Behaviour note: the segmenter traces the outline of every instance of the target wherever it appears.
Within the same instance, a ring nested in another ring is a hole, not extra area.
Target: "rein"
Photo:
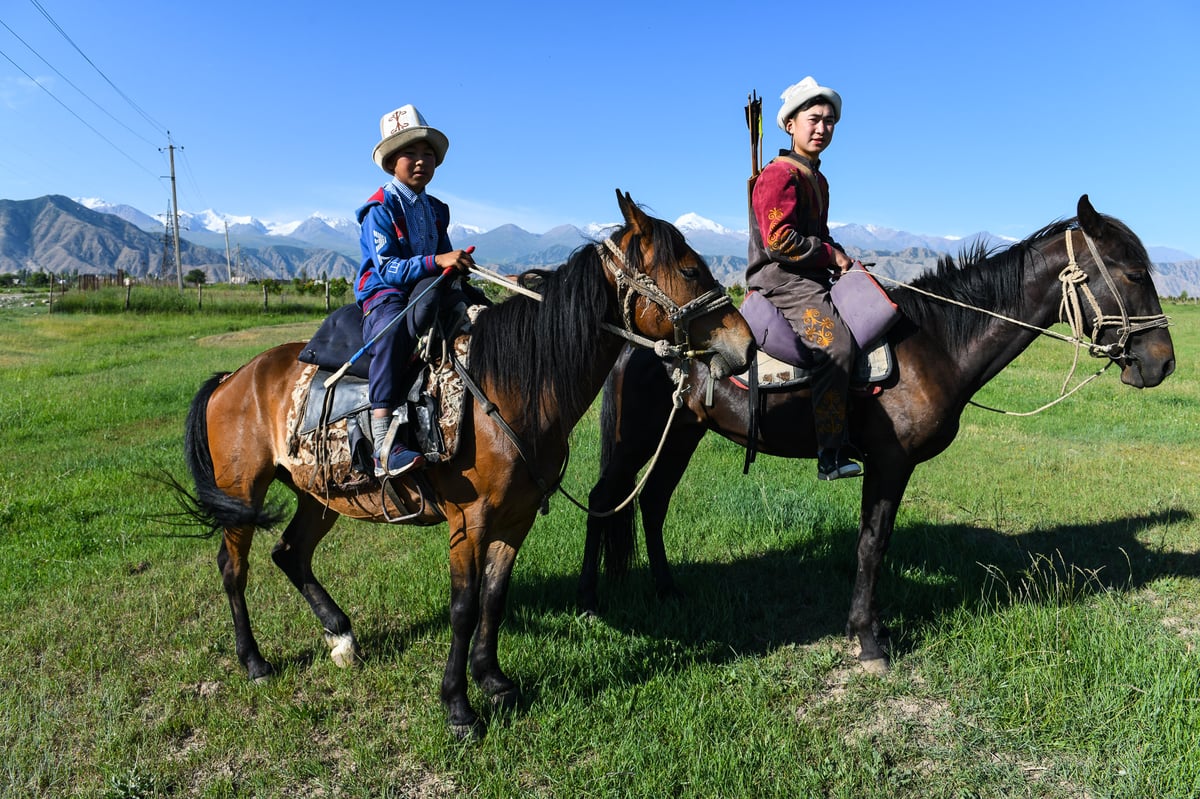
[[[548,513],[548,497],[556,490],[578,508],[595,517],[606,517],[620,512],[640,494],[663,449],[676,413],[683,404],[687,389],[688,364],[692,359],[713,351],[692,349],[688,329],[690,320],[733,305],[721,284],[680,307],[648,275],[628,269],[627,259],[611,238],[595,245],[602,263],[613,277],[624,327],[601,322],[602,328],[638,346],[652,350],[661,358],[683,361],[676,369],[676,388],[672,396],[672,409],[655,452],[642,478],[631,494],[616,507],[606,512],[593,512],[568,493],[561,484],[569,459],[569,443],[566,459],[554,486],[549,486],[535,471],[524,444],[503,418],[497,408],[467,374],[456,358],[451,360],[467,387],[517,449],[543,493],[542,514]],[[664,310],[672,322],[675,333],[675,345],[663,340],[653,340],[634,332],[634,313],[638,294]],[[485,279],[540,302],[545,299],[541,294],[511,281],[498,274],[475,265],[470,268]]]
[[[1152,329],[1169,326],[1169,318],[1164,314],[1142,317],[1130,317],[1104,261],[1090,236],[1080,228],[1086,244],[1119,309],[1119,316],[1105,316],[1088,284],[1088,276],[1076,261],[1071,229],[1065,232],[1065,244],[1069,260],[1058,276],[1062,291],[1059,309],[1059,321],[1068,325],[1071,331],[1069,336],[982,308],[932,293],[883,275],[875,275],[880,279],[943,302],[978,312],[1071,344],[1076,348],[1072,364],[1065,378],[1058,398],[1032,411],[1016,412],[993,408],[971,400],[967,402],[982,409],[1013,416],[1032,416],[1053,406],[1070,396],[1103,373],[1118,359],[1128,356],[1128,340],[1132,335]],[[1092,357],[1109,359],[1103,367],[1070,390],[1065,390],[1077,370],[1079,351],[1084,347]],[[1117,327],[1118,341],[1107,346],[1096,342],[1104,327]],[[1084,312],[1081,294],[1092,312],[1090,337],[1084,331]]]

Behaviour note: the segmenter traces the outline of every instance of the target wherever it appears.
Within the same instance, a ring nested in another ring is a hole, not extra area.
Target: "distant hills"
[[[73,200],[63,196],[52,195],[30,200],[0,200],[0,274],[19,274],[25,271],[89,274],[114,274],[119,270],[132,277],[174,277],[173,254],[163,219],[130,207],[93,199]],[[202,268],[210,282],[228,281],[231,273],[253,279],[290,279],[297,276],[353,278],[359,262],[358,225],[352,220],[318,216],[287,224],[266,223],[251,217],[224,216],[212,211],[180,214],[182,272]],[[453,225],[450,236],[457,247],[475,245],[477,260],[507,274],[561,264],[579,246],[601,237],[615,224],[597,223],[582,229],[566,224],[537,235],[510,224],[489,230]],[[876,263],[875,272],[905,281],[933,267],[941,254],[958,255],[964,247],[978,240],[997,247],[1010,242],[983,232],[964,239],[925,236],[868,225],[850,224],[836,226],[832,234],[855,257]],[[674,222],[695,249],[705,257],[716,276],[727,286],[742,282],[746,260],[747,232],[731,230],[695,214],[686,214]],[[1200,261],[1189,254],[1163,248],[1150,248],[1158,269],[1155,280],[1162,296],[1200,295]]]

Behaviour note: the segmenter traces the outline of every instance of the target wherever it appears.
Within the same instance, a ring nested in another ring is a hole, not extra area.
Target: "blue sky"
[[[412,102],[452,143],[429,191],[451,204],[453,221],[489,228],[511,222],[537,233],[562,223],[614,222],[616,187],[668,221],[691,211],[732,228],[745,229],[749,144],[742,108],[751,89],[765,98],[764,150],[771,155],[788,141],[773,123],[782,89],[809,74],[842,93],[844,117],[822,166],[832,184],[831,219],[937,235],[995,234],[1022,238],[1053,220],[1074,215],[1079,194],[1088,193],[1097,209],[1126,221],[1149,246],[1170,246],[1200,257],[1196,194],[1200,184],[1200,59],[1196,55],[1200,8],[1194,1],[1092,2],[744,4],[688,2],[374,3],[246,2],[169,3],[122,0],[4,0],[0,19],[0,198],[95,197],[161,214],[169,202],[167,131],[175,145],[179,207],[283,222],[318,213],[346,218],[386,178],[371,162],[381,114]]]

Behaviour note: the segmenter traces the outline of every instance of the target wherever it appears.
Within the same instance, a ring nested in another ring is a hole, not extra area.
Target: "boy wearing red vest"
[[[818,453],[818,479],[830,480],[861,475],[862,467],[846,455],[846,414],[850,374],[856,353],[854,338],[829,298],[832,278],[850,268],[853,262],[832,238],[828,226],[829,186],[819,169],[821,153],[828,147],[841,114],[841,99],[838,93],[808,77],[784,91],[776,122],[791,138],[791,150],[783,150],[757,177],[752,194],[746,289],[759,292],[785,315],[799,339],[812,351],[815,362],[811,384]]]

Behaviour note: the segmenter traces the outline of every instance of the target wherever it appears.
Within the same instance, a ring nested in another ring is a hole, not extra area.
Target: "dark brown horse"
[[[865,457],[857,563],[847,633],[861,644],[860,660],[873,671],[887,667],[887,632],[880,619],[876,586],[899,506],[914,467],[944,451],[958,433],[960,415],[973,395],[1060,317],[1060,303],[1081,297],[1085,316],[1075,315],[1077,336],[1091,336],[1091,352],[1119,364],[1123,383],[1139,388],[1156,386],[1175,370],[1172,343],[1151,276],[1151,263],[1140,240],[1120,221],[1096,213],[1084,195],[1078,203],[1078,218],[1054,224],[1000,253],[989,255],[980,248],[963,255],[958,266],[949,257],[909,286],[889,291],[905,317],[888,334],[897,361],[894,375],[877,396],[853,398],[849,417],[852,441]],[[651,572],[660,597],[675,592],[663,545],[662,530],[670,498],[701,438],[708,430],[767,454],[791,458],[815,458],[814,426],[808,389],[764,393],[756,433],[751,433],[748,393],[717,374],[711,404],[706,402],[707,374],[699,368],[639,499]],[[590,494],[589,507],[598,514],[611,510],[631,492],[638,471],[649,461],[670,414],[672,387],[664,360],[647,351],[627,351],[621,355],[606,386],[602,409],[602,458],[600,478]],[[615,515],[590,518],[578,599],[583,610],[597,610],[597,576],[602,549],[609,574],[624,572],[634,550],[634,507]]]
[[[454,456],[424,470],[426,504],[414,482],[397,485],[414,525],[449,524],[452,639],[440,694],[454,733],[462,738],[480,732],[483,726],[468,701],[466,668],[496,708],[513,707],[519,691],[497,662],[497,638],[515,559],[545,497],[556,485],[568,451],[568,435],[596,397],[624,342],[605,330],[620,329],[652,340],[673,340],[699,352],[708,369],[721,376],[744,369],[753,350],[751,333],[707,268],[674,227],[643,213],[626,194],[616,193],[625,222],[605,243],[580,247],[563,267],[539,274],[542,303],[518,295],[483,312],[474,323],[468,371],[522,443],[528,462],[479,402],[468,401]],[[186,456],[197,490],[190,509],[222,537],[217,561],[233,616],[238,658],[254,680],[274,673],[252,634],[246,602],[247,558],[255,530],[281,522],[280,513],[264,505],[269,484],[278,479],[296,493],[298,508],[272,552],[273,559],[309,603],[322,626],[334,660],[341,666],[355,663],[359,652],[348,618],[313,575],[314,549],[340,515],[378,522],[397,516],[396,507],[385,509],[378,484],[348,492],[313,480],[313,469],[295,456],[296,388],[307,365],[297,360],[302,343],[269,349],[233,373],[213,376],[194,398],[187,422]]]

